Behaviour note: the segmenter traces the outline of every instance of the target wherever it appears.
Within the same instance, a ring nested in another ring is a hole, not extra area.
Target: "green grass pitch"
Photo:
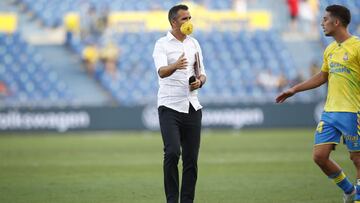
[[[157,132],[130,132],[96,133],[86,133],[57,134],[35,135],[31,134],[15,135],[0,135],[0,202],[5,203],[108,203],[156,203],[165,202],[164,198],[162,172],[162,160],[163,156],[161,135]],[[252,130],[230,131],[203,131],[199,162],[199,172],[195,202],[202,203],[336,203],[341,202],[341,192],[318,168],[312,161],[313,129],[286,129],[282,130]],[[334,153],[333,157],[343,168],[353,182],[355,172],[345,147],[342,143]]]

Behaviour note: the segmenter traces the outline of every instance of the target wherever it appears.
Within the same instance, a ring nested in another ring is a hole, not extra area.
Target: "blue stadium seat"
[[[4,42],[0,49],[0,73],[1,75],[0,80],[5,82],[10,92],[10,96],[3,99],[6,104],[16,104],[26,102],[34,103],[35,104],[51,102],[58,102],[59,97],[57,95],[67,95],[68,90],[65,84],[61,83],[59,79],[55,73],[48,72],[48,68],[43,65],[44,63],[42,57],[36,53],[35,49],[27,44],[21,37],[19,33],[15,33],[14,35],[10,35],[0,34],[0,39]],[[70,102],[73,98],[67,97],[65,102]],[[47,81],[48,77],[52,82],[51,86]],[[61,88],[54,88],[57,86]]]

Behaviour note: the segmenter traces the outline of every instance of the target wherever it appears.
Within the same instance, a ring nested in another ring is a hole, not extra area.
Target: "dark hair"
[[[338,18],[345,28],[346,27],[347,27],[351,20],[351,15],[349,9],[344,6],[338,5],[331,5],[327,7],[326,6],[326,11],[330,13],[331,16]]]
[[[188,10],[188,7],[186,5],[181,4],[174,6],[169,10],[168,16],[168,19],[171,25],[171,20],[172,20],[177,17],[178,11],[181,10]]]

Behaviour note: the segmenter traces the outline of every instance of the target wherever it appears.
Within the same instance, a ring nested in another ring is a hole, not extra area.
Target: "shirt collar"
[[[177,40],[170,31],[168,31],[166,36],[169,42],[170,41],[174,39],[176,39]],[[187,34],[186,37],[184,41],[188,39],[188,38]]]
[[[351,36],[347,39],[341,43],[337,43],[339,46],[349,43],[353,41],[353,39],[356,39],[356,36],[352,36],[354,35]]]
[[[167,33],[167,36],[166,36],[168,40],[169,41],[170,41],[175,38],[169,30]]]

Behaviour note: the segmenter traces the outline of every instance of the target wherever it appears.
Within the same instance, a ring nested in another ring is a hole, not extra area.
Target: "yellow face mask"
[[[188,22],[183,23],[180,28],[181,33],[185,34],[186,35],[190,35],[193,31],[193,25],[190,21],[186,21]]]

